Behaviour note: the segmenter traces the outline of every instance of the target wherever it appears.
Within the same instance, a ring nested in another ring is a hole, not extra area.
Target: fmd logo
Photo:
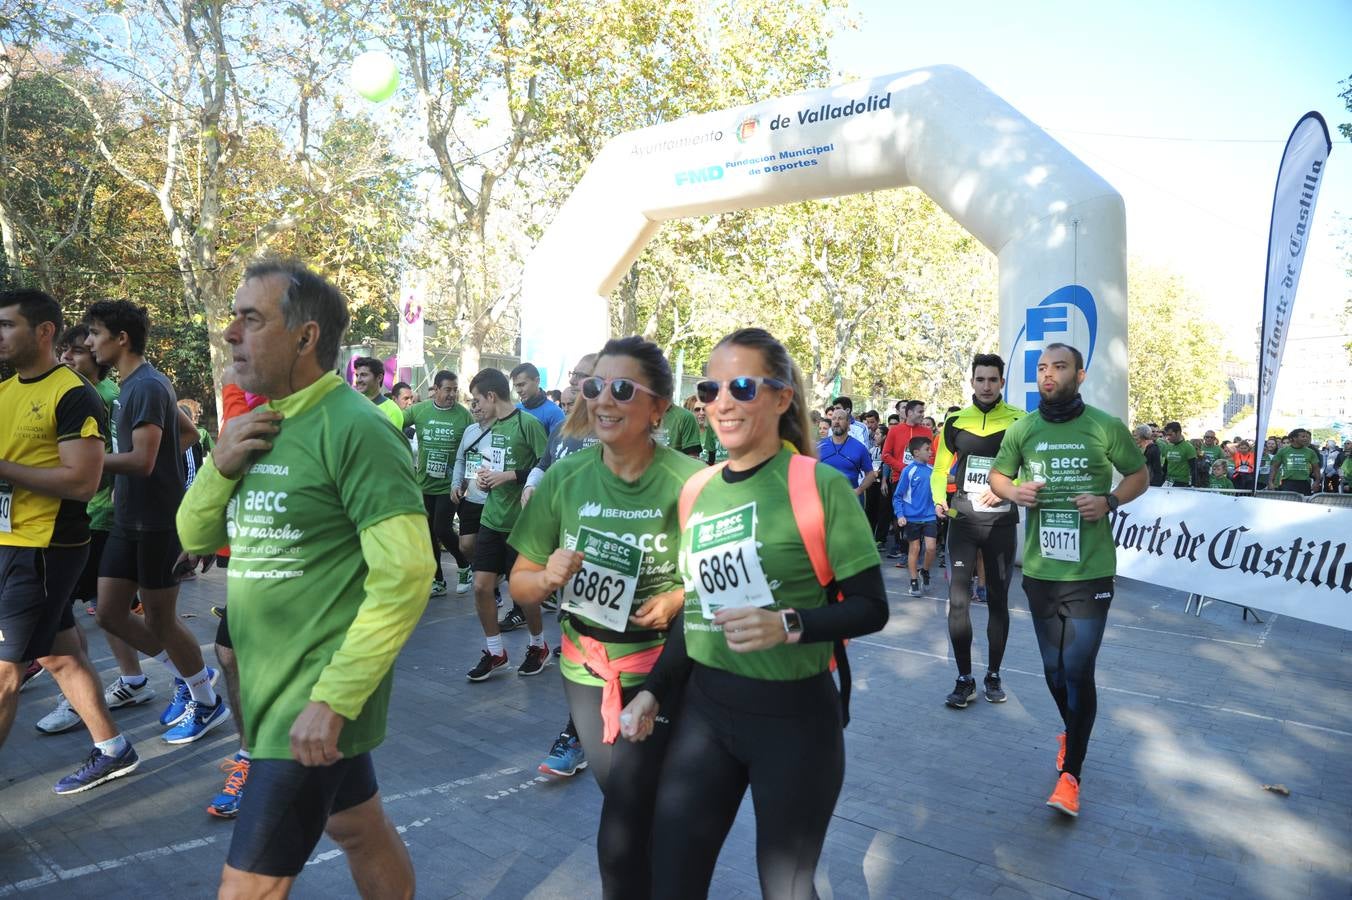
[[[1054,291],[1039,303],[1026,310],[1024,323],[1015,337],[1011,350],[1010,375],[1005,391],[1005,400],[1018,404],[1021,394],[1024,408],[1030,412],[1040,403],[1037,381],[1037,362],[1046,344],[1061,342],[1074,346],[1084,354],[1086,371],[1091,367],[1096,345],[1098,317],[1095,301],[1089,290],[1080,285],[1067,285]]]
[[[703,168],[676,172],[675,178],[677,187],[721,180],[724,176],[724,168],[719,165],[713,165]]]

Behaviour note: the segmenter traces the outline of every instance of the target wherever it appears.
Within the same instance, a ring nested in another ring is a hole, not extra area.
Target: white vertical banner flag
[[[420,367],[425,365],[424,350],[424,312],[427,295],[425,273],[415,272],[404,275],[398,306],[399,310],[397,362],[400,367]]]
[[[1296,125],[1287,143],[1277,178],[1270,229],[1259,358],[1257,397],[1257,447],[1261,448],[1265,440],[1297,290],[1325,165],[1331,150],[1331,143],[1326,123],[1320,113],[1312,111],[1304,115]]]

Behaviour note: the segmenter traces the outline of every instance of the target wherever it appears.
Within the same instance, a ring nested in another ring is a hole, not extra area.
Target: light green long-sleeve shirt
[[[238,479],[227,478],[208,460],[180,506],[177,518],[180,541],[190,553],[209,553],[228,542],[232,552],[228,570],[229,627],[240,665],[245,737],[257,758],[290,758],[288,730],[308,701],[323,702],[347,720],[338,747],[347,756],[367,751],[383,740],[392,665],[427,604],[433,567],[422,499],[409,467],[394,464],[408,449],[382,412],[330,375],[301,391],[269,405],[285,415],[272,449],[258,456]]]

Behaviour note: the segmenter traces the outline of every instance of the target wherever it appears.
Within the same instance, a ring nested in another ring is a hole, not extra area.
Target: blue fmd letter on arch
[[[1024,409],[1028,411],[1035,409],[1041,401],[1037,386],[1037,362],[1046,344],[1061,342],[1074,346],[1084,354],[1086,371],[1092,365],[1097,337],[1098,315],[1093,295],[1085,286],[1072,284],[1058,288],[1036,305],[1025,309],[1025,321],[1017,335],[1010,353],[1011,371],[1005,390],[1006,401],[1022,392]]]

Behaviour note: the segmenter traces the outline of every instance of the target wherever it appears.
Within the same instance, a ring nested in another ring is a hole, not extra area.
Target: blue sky
[[[1352,118],[1337,95],[1352,72],[1352,5],[1349,0],[1284,3],[1142,2],[1107,4],[1045,0],[1018,2],[915,3],[910,0],[852,0],[850,14],[859,28],[843,32],[831,46],[841,81],[943,63],[963,67],[1040,125],[1118,188],[1127,204],[1129,253],[1183,273],[1227,332],[1227,347],[1247,358],[1261,307],[1267,235],[1276,172],[1286,138],[1301,115],[1312,109],[1323,112],[1335,142],[1318,204],[1314,231],[1297,301],[1295,329],[1328,327],[1329,310],[1340,311],[1352,285],[1338,240],[1352,241],[1352,147],[1336,133],[1336,125]]]

